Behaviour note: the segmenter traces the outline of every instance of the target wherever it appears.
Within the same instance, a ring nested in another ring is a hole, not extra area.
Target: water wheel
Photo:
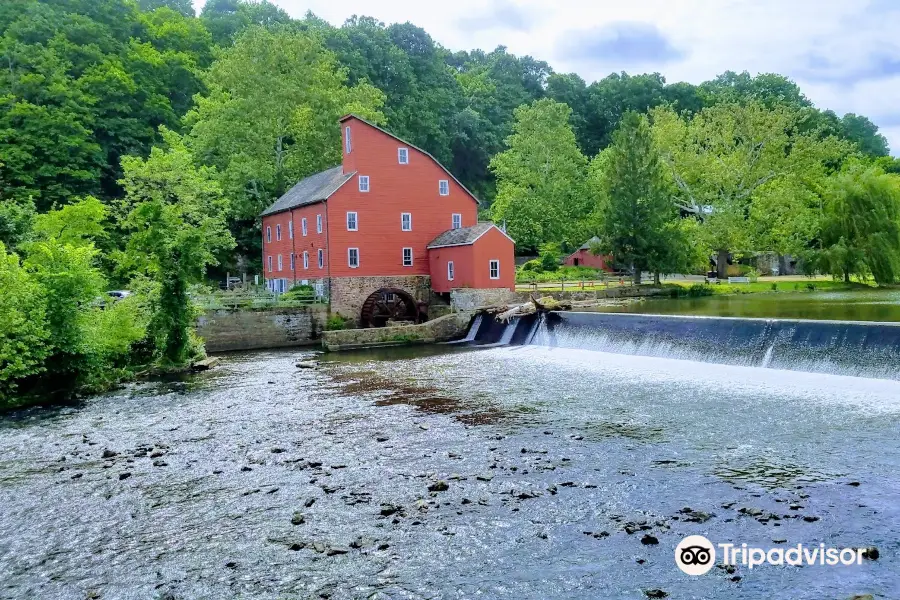
[[[419,322],[420,310],[418,304],[411,295],[402,290],[394,288],[382,288],[370,295],[363,304],[360,320],[362,327],[383,327],[390,321],[406,321]]]

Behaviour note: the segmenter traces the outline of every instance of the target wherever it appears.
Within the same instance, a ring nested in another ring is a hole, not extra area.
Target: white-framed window
[[[347,154],[351,153],[352,148],[351,139],[351,129],[348,125],[345,129],[345,150]]]
[[[358,231],[358,221],[356,212],[347,212],[346,217],[347,231]]]
[[[448,261],[447,266],[447,275],[448,281],[453,281],[455,276],[454,263],[453,261]]]
[[[407,148],[402,147],[398,149],[398,163],[404,165],[409,164],[408,158],[409,154]]]
[[[496,259],[491,259],[489,262],[489,275],[490,279],[499,279],[500,275],[499,276],[500,268],[500,261]]]
[[[276,241],[280,241],[281,239],[281,226],[282,225],[278,224],[276,226]]]
[[[273,259],[271,255],[267,256],[267,261],[268,271],[271,272],[273,271]]]
[[[293,271],[295,270],[295,255],[292,251],[292,253],[290,253],[290,270]]]
[[[452,224],[451,229],[460,229],[462,226],[462,215],[458,213],[454,213],[452,216]]]
[[[303,251],[303,269],[308,269],[309,267],[309,255],[307,251]]]
[[[324,268],[324,249],[318,249],[318,268],[320,269]]]
[[[439,180],[439,194],[442,196],[449,196],[450,192],[449,180]]]
[[[293,222],[292,217],[291,215],[291,219],[288,223],[289,237],[289,239],[293,239]]]
[[[279,254],[277,258],[278,270],[280,273],[283,269],[283,258],[281,254]]]
[[[412,220],[411,213],[401,213],[401,231],[412,231]]]
[[[370,187],[369,182],[369,176],[362,176],[362,175],[358,177],[359,187],[359,192],[369,192]]]
[[[359,248],[348,248],[348,266],[351,268],[359,268]]]
[[[307,219],[302,217],[301,222],[301,230],[302,236],[306,237],[308,232],[307,223]]]
[[[410,247],[404,247],[402,250],[402,259],[404,267],[411,267],[413,264],[413,249]]]
[[[271,227],[267,225],[266,230],[266,239],[267,243],[271,243],[272,239],[271,232]]]
[[[316,225],[317,233],[321,234],[323,230],[323,226],[322,215],[317,213],[316,218]]]

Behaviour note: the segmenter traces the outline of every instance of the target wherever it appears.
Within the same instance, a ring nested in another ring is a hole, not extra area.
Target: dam
[[[883,379],[900,379],[900,323],[805,320],[578,312],[554,312],[517,318],[507,324],[488,319],[474,320],[465,340],[476,345],[531,345],[742,366],[824,373]]]

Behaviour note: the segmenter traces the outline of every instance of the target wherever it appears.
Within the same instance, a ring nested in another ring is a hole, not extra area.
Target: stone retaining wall
[[[466,311],[488,306],[501,306],[515,301],[516,294],[510,290],[505,288],[484,289],[460,288],[451,290],[451,305],[454,309]]]
[[[671,294],[669,290],[647,286],[624,286],[592,291],[545,291],[541,290],[522,292],[516,292],[507,302],[511,304],[517,304],[530,301],[532,294],[537,298],[544,296],[551,296],[559,300],[581,301],[596,300],[613,298],[647,297],[661,295],[667,296]]]
[[[415,325],[331,331],[324,332],[322,336],[322,346],[330,351],[335,351],[361,348],[414,343],[432,343],[456,339],[466,334],[474,312],[466,311],[443,316],[419,325]]]
[[[199,317],[197,323],[197,333],[205,342],[207,352],[218,352],[299,346],[317,344],[327,318],[327,308],[321,304],[316,306],[294,308],[232,309],[211,310]]]

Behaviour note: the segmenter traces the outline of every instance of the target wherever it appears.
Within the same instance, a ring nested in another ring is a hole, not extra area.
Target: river
[[[806,291],[720,295],[692,298],[671,299],[667,298],[647,298],[642,301],[603,307],[590,307],[591,311],[689,315],[752,318],[810,319],[900,322],[900,290],[881,288],[868,290],[838,291]],[[798,283],[796,288],[801,289],[806,284]],[[740,289],[739,284],[732,287]]]
[[[265,352],[229,355],[218,369],[179,380],[143,383],[69,407],[24,411],[3,417],[0,432],[0,597],[54,599],[557,598],[645,598],[664,591],[671,598],[849,598],[857,593],[900,598],[900,479],[900,382],[530,345],[481,349],[437,347],[325,356],[318,370],[296,369],[305,352]],[[794,545],[877,546],[881,557],[851,566],[778,566],[715,568],[698,578],[682,574],[672,560],[676,543],[689,534],[703,534],[713,541],[769,547]]]

